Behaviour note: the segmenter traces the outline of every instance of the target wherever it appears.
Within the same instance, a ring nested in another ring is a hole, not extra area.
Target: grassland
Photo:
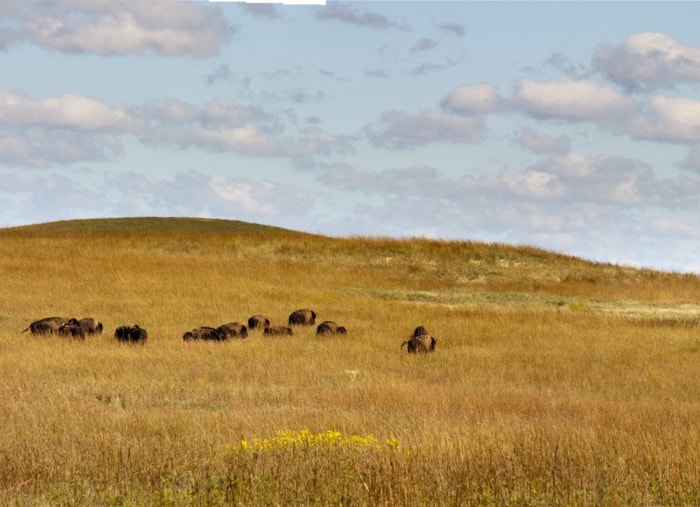
[[[0,504],[22,505],[699,505],[700,493],[700,277],[594,263],[529,247],[419,239],[331,238],[231,221],[144,218],[140,219],[71,221],[0,230],[0,421]],[[223,343],[184,343],[182,333],[196,326],[220,324],[262,313],[281,325],[293,309],[313,307],[321,320],[332,319],[349,328],[348,336],[318,338],[312,328],[297,328],[293,337],[272,338],[253,333],[245,340]],[[105,334],[82,341],[20,333],[33,319],[53,315],[100,318]],[[400,343],[421,323],[438,338],[436,353],[415,357],[399,350]],[[112,337],[115,327],[136,322],[150,332],[146,346],[119,345]]]

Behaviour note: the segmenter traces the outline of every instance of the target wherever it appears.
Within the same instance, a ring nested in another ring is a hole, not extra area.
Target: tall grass
[[[0,418],[0,502],[21,505],[196,505],[241,504],[449,505],[700,504],[700,337],[698,330],[700,283],[698,277],[593,263],[532,248],[419,239],[329,238],[224,221],[136,219],[67,222],[0,231],[3,293],[0,297]],[[270,338],[254,331],[247,340],[224,343],[184,343],[182,333],[198,325],[217,325],[263,312],[276,324],[284,324],[290,311],[303,307],[315,308],[320,320],[333,319],[349,328],[348,336],[318,338],[312,328],[295,328],[294,337]],[[105,334],[80,341],[20,333],[31,320],[50,315],[98,317],[105,325]],[[438,339],[437,352],[413,358],[398,347],[418,324],[424,324]],[[118,325],[137,322],[150,332],[146,346],[119,345],[111,336]]]

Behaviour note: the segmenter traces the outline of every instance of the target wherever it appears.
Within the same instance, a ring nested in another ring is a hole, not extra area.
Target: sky
[[[700,275],[700,2],[327,1],[324,5],[163,0],[3,0],[0,4],[0,228],[85,217],[178,216],[234,219],[333,236],[423,237],[527,245],[607,263]]]

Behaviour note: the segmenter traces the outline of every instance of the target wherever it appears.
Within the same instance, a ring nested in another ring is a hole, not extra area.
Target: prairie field
[[[592,262],[531,247],[459,241],[355,237],[333,238],[233,221],[198,219],[136,218],[69,221],[0,230],[0,369],[0,502],[4,505],[433,505],[700,505],[700,277]],[[295,326],[293,336],[273,337],[252,330],[247,338],[222,342],[182,341],[183,333],[199,326],[216,326],[262,313],[275,325],[287,325],[288,314],[299,308],[313,308],[319,322],[332,319],[348,329],[347,335],[316,336],[316,326]],[[104,324],[104,333],[81,339],[22,332],[33,320],[48,316],[95,317]],[[438,339],[434,353],[409,355],[401,345],[420,324]],[[149,332],[145,345],[116,342],[114,328],[136,322]]]

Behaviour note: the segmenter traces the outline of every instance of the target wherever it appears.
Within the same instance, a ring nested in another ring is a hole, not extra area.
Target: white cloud
[[[384,111],[381,116],[380,124],[368,127],[365,131],[371,143],[378,147],[393,149],[413,149],[420,146],[433,143],[472,143],[481,139],[486,131],[482,119],[464,116],[438,110],[422,110],[413,116],[403,111],[394,110]]]
[[[27,39],[47,49],[66,52],[81,52],[108,55],[141,54],[149,51],[168,56],[187,56],[203,58],[215,55],[235,30],[226,20],[219,8],[206,3],[173,1],[169,0],[128,0],[116,3],[105,0],[54,0],[50,2],[26,2],[16,9],[15,25],[21,27],[17,32],[17,37]]]
[[[286,111],[271,112],[262,108],[246,106],[226,99],[215,99],[199,106],[175,100],[152,101],[142,106],[115,107],[87,97],[71,94],[34,100],[25,94],[14,92],[0,93],[0,163],[38,167],[75,162],[81,160],[104,160],[107,156],[122,153],[120,137],[132,133],[144,144],[154,146],[165,145],[236,153],[249,156],[287,158],[298,166],[307,168],[315,165],[315,157],[354,153],[354,138],[336,135],[318,127],[306,127],[286,133],[285,119],[293,124],[293,119],[286,118]]]
[[[462,177],[449,177],[434,168],[423,166],[377,172],[339,168],[324,174],[320,180],[328,186],[330,195],[336,190],[350,202],[357,202],[347,215],[336,222],[378,235],[420,235],[448,238],[469,238],[487,241],[534,244],[558,251],[571,252],[591,258],[626,263],[679,266],[688,260],[670,255],[660,256],[664,249],[647,248],[674,237],[696,239],[697,228],[689,217],[697,215],[700,181],[657,180],[650,167],[635,160],[607,157],[591,157],[576,152],[548,157],[520,170],[490,174],[469,174]],[[638,245],[640,252],[630,253],[631,245]],[[685,216],[677,211],[680,204],[685,206]],[[355,193],[363,198],[352,201]]]
[[[536,117],[543,118],[550,118],[574,121],[616,122],[634,112],[637,106],[635,101],[621,94],[612,88],[591,80],[575,80],[568,77],[563,77],[543,84],[527,79],[517,80],[516,89],[512,99],[513,106]]]
[[[533,199],[555,199],[560,198],[567,192],[559,178],[554,174],[542,171],[531,170],[519,173],[511,174],[505,174],[500,177],[500,183],[507,192],[514,196],[523,196]]]
[[[0,92],[0,162],[11,166],[46,167],[88,160],[103,160],[123,152],[119,135],[140,130],[143,123],[123,107],[114,107],[87,97],[71,94],[34,100],[21,92]]]
[[[581,202],[598,203],[609,205],[630,206],[650,205],[659,198],[658,192],[661,187],[654,179],[652,169],[648,166],[632,160],[612,157],[591,157],[576,153],[548,157],[534,165],[534,169],[557,175],[566,187],[566,198]]]
[[[262,108],[245,106],[226,99],[214,99],[199,107],[173,100],[152,102],[138,110],[149,125],[140,136],[142,143],[154,145],[174,145],[183,148],[194,148],[237,153],[249,156],[287,158],[302,167],[314,166],[313,157],[354,153],[353,140],[347,136],[338,136],[317,127],[307,127],[287,134],[284,122],[284,112],[272,112]]]
[[[447,109],[456,113],[465,114],[483,114],[492,112],[498,109],[500,101],[499,95],[495,86],[488,83],[466,86],[462,86],[455,89],[443,100],[442,106]]]
[[[258,213],[264,215],[274,215],[276,210],[274,206],[275,202],[268,199],[262,201],[257,199],[253,192],[255,189],[252,183],[244,183],[228,182],[224,177],[215,177],[210,180],[210,187],[216,195],[228,202],[234,203],[240,206],[247,212]],[[268,190],[271,186],[268,182],[261,185],[263,191]]]
[[[0,93],[0,125],[16,128],[36,126],[45,127],[61,128],[84,131],[129,130],[134,130],[140,127],[140,122],[121,107],[111,107],[101,102],[82,96],[71,94],[46,98],[34,101],[24,94],[13,92]]]
[[[273,221],[296,220],[307,215],[312,205],[311,199],[305,190],[289,184],[270,181],[256,181],[246,178],[214,176],[196,172],[174,174],[167,178],[152,178],[142,174],[128,173],[106,178],[100,188],[103,194],[102,212],[117,216],[152,214],[170,216],[193,216],[229,218],[260,223],[269,223]]]
[[[601,45],[596,51],[593,63],[596,69],[603,73],[608,79],[632,89],[671,86],[679,81],[700,82],[700,48],[684,46],[669,36],[661,33],[645,32],[629,36],[622,45],[614,46]]]
[[[683,97],[670,97],[657,95],[649,98],[648,103],[648,110],[644,116],[638,116],[630,120],[628,130],[631,135],[637,138],[686,143],[695,143],[700,142],[700,101]]]

